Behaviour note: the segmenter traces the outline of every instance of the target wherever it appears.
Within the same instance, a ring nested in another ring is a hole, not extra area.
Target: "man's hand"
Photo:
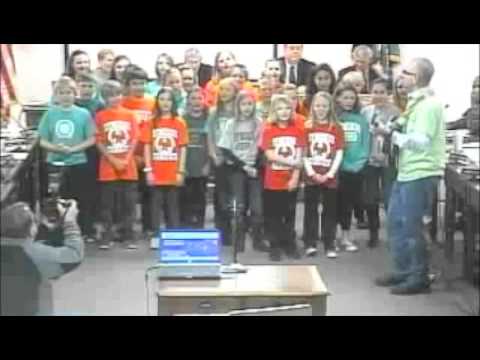
[[[67,200],[68,207],[61,204],[62,203],[57,203],[57,209],[60,215],[60,217],[64,217],[66,223],[67,222],[76,222],[79,210],[78,211],[77,203],[75,200],[71,199],[72,200]]]

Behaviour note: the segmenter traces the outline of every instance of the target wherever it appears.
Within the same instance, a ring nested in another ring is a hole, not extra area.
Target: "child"
[[[293,111],[290,99],[284,95],[276,95],[272,100],[271,124],[267,125],[263,133],[262,148],[268,161],[265,171],[264,186],[264,197],[265,229],[270,242],[270,260],[279,262],[282,258],[282,249],[290,258],[299,259],[300,255],[297,249],[295,239],[295,206],[300,173],[302,165],[302,153],[305,145],[304,132],[293,124]]]
[[[238,231],[236,235],[238,251],[243,252],[245,244],[246,226],[245,215],[249,209],[252,223],[253,249],[266,251],[266,247],[262,242],[263,213],[262,204],[262,185],[255,166],[257,155],[257,145],[259,138],[261,121],[256,117],[255,104],[255,98],[251,92],[242,89],[237,96],[235,104],[235,118],[228,120],[222,137],[218,145],[224,151],[224,155],[228,169],[229,204],[235,203],[239,212]]]
[[[159,91],[156,101],[156,113],[153,119],[143,128],[141,140],[145,145],[144,149],[146,169],[147,184],[152,187],[152,220],[154,235],[151,239],[151,249],[157,249],[159,245],[158,236],[154,236],[160,229],[162,211],[169,214],[165,217],[167,228],[178,228],[180,224],[178,198],[178,187],[183,185],[185,173],[186,147],[188,143],[188,133],[184,120],[178,116],[173,88],[164,87]]]
[[[387,152],[385,147],[387,144],[386,137],[390,132],[390,123],[401,114],[396,107],[388,103],[388,81],[381,79],[377,79],[373,82],[372,89],[372,105],[366,107],[362,109],[361,114],[366,118],[369,125],[371,142],[370,149],[370,157],[365,172],[365,194],[364,201],[367,212],[370,234],[369,247],[374,249],[378,244],[378,230],[380,226],[379,211],[379,204],[382,197],[381,188],[385,192],[385,170],[389,163]],[[386,184],[388,189],[392,184]],[[388,208],[388,198],[385,203]]]
[[[149,125],[154,113],[155,105],[155,99],[150,96],[145,94],[145,87],[148,77],[146,72],[140,68],[136,68],[125,73],[124,80],[125,91],[127,95],[122,99],[122,106],[133,111],[136,115],[140,133],[143,133],[143,128]],[[153,230],[151,222],[151,202],[149,192],[149,188],[146,183],[145,173],[143,172],[144,164],[144,152],[143,145],[140,141],[135,152],[135,157],[138,169],[141,170],[138,184],[140,196],[143,232],[149,237]]]
[[[226,51],[221,51],[216,54],[214,64],[214,75],[212,79],[207,83],[205,87],[206,95],[206,100],[207,106],[211,107],[216,105],[216,101],[218,97],[219,87],[219,83],[221,80],[231,76],[232,74],[233,68],[236,63],[236,59],[233,53]]]
[[[111,74],[110,79],[118,81],[123,84],[123,75],[128,65],[132,64],[130,60],[127,56],[123,55],[119,55],[114,58],[114,60],[112,66]]]
[[[336,84],[336,79],[335,74],[333,70],[330,65],[326,63],[323,63],[318,65],[312,70],[311,75],[308,79],[307,87],[306,92],[306,97],[305,101],[300,103],[300,107],[299,112],[305,116],[309,116],[310,112],[310,107],[312,100],[316,93],[320,91],[329,93],[329,94],[333,95]]]
[[[318,206],[321,195],[322,201],[322,210],[321,221],[322,229],[321,234],[327,258],[336,258],[337,254],[335,250],[335,237],[337,209],[337,172],[343,159],[344,133],[342,128],[336,119],[335,109],[332,96],[326,92],[318,92],[312,99],[310,115],[312,126],[306,128],[307,148],[307,156],[304,161],[306,173],[306,180],[305,195],[304,238],[307,256],[313,256],[317,253],[316,242],[319,231],[319,223]]]
[[[215,222],[217,229],[221,230],[223,234],[223,244],[227,246],[231,245],[230,227],[228,207],[227,176],[227,170],[223,156],[222,151],[218,149],[218,144],[225,130],[225,126],[229,119],[234,119],[235,100],[238,92],[237,84],[233,78],[225,78],[219,82],[217,106],[211,109],[207,123],[208,131],[208,141],[209,155],[212,161],[214,167],[215,177]]]
[[[85,150],[95,144],[95,128],[94,123],[89,112],[75,105],[76,84],[71,78],[64,76],[57,81],[54,88],[55,105],[51,105],[39,124],[40,146],[48,152],[47,162],[51,167],[63,166],[63,178],[60,187],[60,197],[67,199],[77,199],[79,207],[79,224],[83,235],[89,237],[93,235],[92,220],[88,202],[88,189],[83,185],[92,181],[88,177],[92,175],[87,171],[87,158]]]
[[[97,113],[96,117],[97,133],[97,146],[101,154],[98,178],[101,183],[101,219],[103,227],[103,234],[99,248],[105,250],[109,249],[113,240],[113,226],[115,209],[120,209],[119,222],[123,228],[124,239],[132,250],[137,248],[137,240],[134,232],[135,210],[138,175],[134,154],[138,141],[139,134],[137,120],[133,112],[121,107],[122,93],[122,86],[118,81],[107,80],[102,87],[101,94],[107,105],[105,109]],[[120,204],[115,204],[116,200]]]
[[[163,54],[158,55],[155,66],[155,72],[157,76],[157,79],[149,82],[146,89],[147,94],[151,95],[155,98],[161,88],[166,85],[166,77],[168,70],[174,67],[174,62],[172,57],[165,53],[161,53]]]
[[[278,79],[270,79],[266,77],[262,77],[259,81],[259,85],[258,100],[256,108],[257,110],[257,117],[263,121],[261,122],[266,122],[269,115],[270,109],[270,104],[272,96],[282,91],[282,86]]]
[[[76,80],[79,94],[75,101],[75,104],[80,107],[84,108],[89,111],[94,120],[97,112],[104,108],[104,104],[97,88],[97,83],[93,75],[85,75],[81,74],[76,76]],[[89,188],[88,197],[89,211],[92,215],[92,221],[95,223],[100,214],[98,213],[99,205],[97,193],[99,192],[97,177],[98,177],[99,156],[97,148],[94,145],[86,149],[87,161],[87,168],[89,173],[90,184],[83,185]],[[96,236],[89,236],[84,240],[88,243],[94,242]],[[93,235],[94,232],[92,228],[91,235]]]
[[[350,232],[352,213],[352,207],[356,204],[360,204],[363,182],[363,171],[368,160],[370,143],[369,127],[365,117],[360,114],[359,98],[355,88],[347,83],[341,83],[337,88],[334,96],[337,107],[337,113],[345,134],[345,147],[343,159],[339,176],[338,199],[338,221],[340,222],[343,232],[341,244],[346,251],[353,252],[359,249],[350,239]]]
[[[188,96],[185,119],[189,134],[189,142],[187,152],[185,185],[181,191],[181,198],[180,202],[181,210],[181,220],[182,226],[193,228],[203,228],[205,223],[207,181],[210,168],[207,143],[207,134],[206,127],[208,116],[208,109],[205,105],[205,97],[203,91],[199,86],[194,86]]]
[[[237,87],[241,90],[246,90],[250,92],[254,97],[255,101],[257,101],[258,97],[257,92],[253,85],[249,80],[248,82],[249,76],[248,72],[247,67],[241,64],[236,64],[233,68],[231,76],[235,79],[237,83]]]
[[[174,92],[175,101],[177,106],[177,111],[180,116],[183,116],[185,112],[186,102],[187,93],[183,90],[182,77],[181,73],[178,69],[173,67],[166,72],[165,82],[166,86],[170,87]]]
[[[196,84],[195,83],[195,72],[193,68],[188,65],[182,65],[179,69],[181,73],[182,85],[183,88],[187,94],[191,92]]]
[[[99,86],[103,85],[104,82],[110,78],[113,65],[114,58],[115,56],[113,50],[109,49],[102,49],[97,53],[98,67],[94,70],[94,75]]]

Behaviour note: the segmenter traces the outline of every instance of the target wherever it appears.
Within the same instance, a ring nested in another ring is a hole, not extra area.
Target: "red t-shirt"
[[[295,113],[294,118],[294,122],[295,126],[296,126],[303,131],[304,131],[305,127],[305,120],[306,120],[305,116],[302,115],[298,113]]]
[[[117,158],[125,159],[132,146],[133,142],[138,142],[139,133],[136,115],[131,111],[121,107],[115,108],[108,108],[97,113],[95,118],[97,130],[96,135],[96,142],[104,145],[108,153]],[[138,181],[138,175],[134,157],[132,156],[126,168],[122,171],[117,171],[103,155],[100,158],[98,180],[103,181],[127,180]]]
[[[187,128],[183,119],[178,117],[168,118],[169,119],[159,118],[155,119],[147,124],[143,129],[141,139],[142,143],[151,144],[152,158],[152,172],[154,179],[154,185],[177,185],[177,174],[179,162],[179,148],[187,145],[189,141]]]
[[[316,173],[323,175],[326,174],[333,164],[337,150],[343,150],[345,145],[344,136],[344,132],[342,126],[335,124],[317,124],[312,128],[305,129],[307,144],[307,157],[310,158],[312,166]],[[329,180],[321,185],[331,188],[337,188],[337,179],[335,178]],[[311,180],[307,176],[307,184],[318,184]]]
[[[294,159],[298,148],[305,148],[305,138],[304,131],[298,127],[292,124],[285,128],[282,128],[275,124],[265,126],[261,148],[263,151],[274,150],[276,154],[280,155],[288,159]],[[294,170],[290,167],[276,164],[268,162],[265,169],[264,188],[270,190],[288,190],[288,183]]]
[[[155,103],[155,99],[148,95],[144,95],[144,97],[125,96],[122,100],[122,105],[124,108],[132,110],[135,113],[139,127],[139,131],[142,132],[145,125],[150,122],[154,115]],[[135,156],[137,157],[137,162],[139,163],[143,162],[143,148],[142,144],[139,144],[135,152]]]

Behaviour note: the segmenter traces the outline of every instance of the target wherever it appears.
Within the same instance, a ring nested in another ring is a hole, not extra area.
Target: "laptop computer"
[[[195,229],[182,229],[180,230],[163,230],[159,232],[158,273],[160,279],[221,279],[221,232],[215,229],[211,230]]]

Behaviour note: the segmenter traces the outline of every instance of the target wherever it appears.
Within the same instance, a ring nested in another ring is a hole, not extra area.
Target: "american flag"
[[[0,44],[1,48],[0,49],[1,58],[0,67],[0,100],[2,117],[4,116],[9,117],[9,109],[12,104],[17,102],[16,79],[16,71],[13,53],[12,44]]]

